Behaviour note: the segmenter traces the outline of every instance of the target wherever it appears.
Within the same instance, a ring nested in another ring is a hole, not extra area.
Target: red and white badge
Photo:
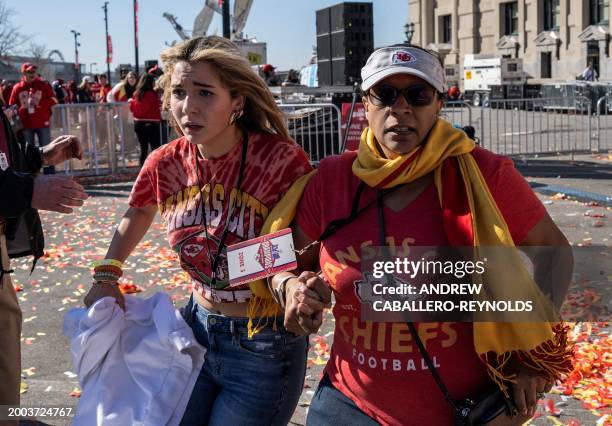
[[[230,287],[235,286],[274,275],[281,272],[295,269],[297,265],[291,229],[287,228],[277,232],[232,245],[227,247],[227,257],[230,281]]]

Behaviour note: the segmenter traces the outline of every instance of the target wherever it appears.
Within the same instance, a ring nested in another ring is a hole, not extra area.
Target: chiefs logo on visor
[[[399,52],[395,52],[392,56],[392,64],[407,63],[415,61],[416,59],[412,54],[406,51],[397,51]]]

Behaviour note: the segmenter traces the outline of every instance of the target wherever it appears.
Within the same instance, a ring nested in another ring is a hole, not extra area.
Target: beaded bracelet
[[[118,282],[114,281],[96,281],[94,280],[93,284],[96,285],[111,285],[118,286]]]
[[[122,269],[115,266],[107,265],[109,266],[99,266],[94,268],[94,273],[101,272],[106,272],[113,273],[117,275],[121,276],[123,273]]]
[[[117,268],[121,268],[123,267],[123,263],[117,260],[113,259],[101,259],[103,260],[95,261],[91,265],[95,268],[101,266],[105,266],[109,265],[119,267]]]
[[[118,281],[120,277],[115,275],[109,274],[94,274],[93,278],[95,282],[96,281],[107,281],[116,282]]]
[[[114,283],[116,284],[123,274],[123,270],[122,269],[123,263],[117,260],[113,259],[101,259],[103,260],[96,261],[92,263],[94,269],[93,280],[94,278],[94,283],[98,282],[105,283]]]

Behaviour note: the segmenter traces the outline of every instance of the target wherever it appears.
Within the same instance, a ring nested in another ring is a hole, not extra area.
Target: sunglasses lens
[[[430,104],[433,98],[433,91],[426,86],[416,85],[418,86],[412,86],[404,89],[403,94],[404,97],[409,104],[415,106],[425,106]]]
[[[380,107],[386,107],[393,106],[401,94],[408,104],[415,107],[428,106],[432,101],[434,96],[434,92],[432,88],[426,85],[416,85],[410,86],[401,90],[391,86],[385,85],[373,90],[372,97],[375,104]]]
[[[398,90],[391,86],[382,86],[377,92],[378,97],[384,106],[390,106],[394,104],[400,94]]]

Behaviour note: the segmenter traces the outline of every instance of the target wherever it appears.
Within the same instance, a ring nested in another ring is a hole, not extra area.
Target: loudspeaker
[[[318,76],[319,86],[329,86],[333,85],[332,76],[332,62],[329,58],[324,60],[319,60],[317,66],[317,72]]]
[[[356,81],[361,81],[360,74],[361,68],[365,63],[369,55],[373,50],[373,26],[372,3],[361,3],[347,2],[316,11],[317,40],[318,76],[320,86],[337,85],[351,85]],[[331,60],[331,66],[327,63]]]

